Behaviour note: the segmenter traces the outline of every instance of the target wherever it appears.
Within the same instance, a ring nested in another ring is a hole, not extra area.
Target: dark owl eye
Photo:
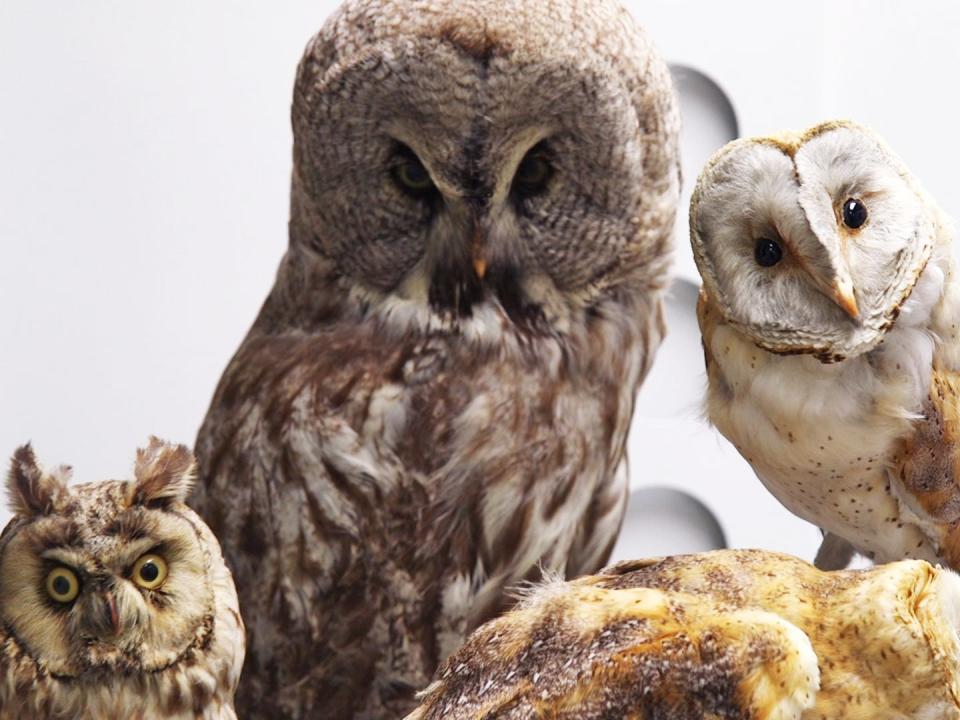
[[[51,570],[47,576],[46,583],[46,589],[50,597],[54,600],[61,603],[67,603],[71,602],[78,596],[80,588],[79,579],[74,571],[64,566],[60,566]]]
[[[851,198],[846,200],[843,206],[843,221],[846,226],[852,229],[860,228],[865,222],[867,218],[867,210],[864,204],[858,199]]]
[[[553,173],[553,169],[543,150],[539,146],[534,148],[523,158],[516,171],[513,182],[513,186],[521,195],[529,197],[540,193],[545,189],[548,182]]]
[[[168,567],[166,562],[160,555],[149,553],[139,558],[134,565],[132,575],[133,582],[142,588],[153,590],[161,586],[167,577],[168,571]]]
[[[765,238],[761,238],[756,241],[755,248],[755,258],[757,263],[763,267],[771,267],[777,264],[782,258],[783,254],[782,249],[776,241]]]
[[[401,190],[415,197],[423,197],[431,194],[436,190],[429,173],[423,164],[409,148],[403,147],[397,151],[397,157],[391,168],[392,176]]]

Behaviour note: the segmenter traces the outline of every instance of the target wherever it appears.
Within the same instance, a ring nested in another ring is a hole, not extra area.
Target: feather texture
[[[9,484],[14,495],[20,494],[23,473],[37,480],[30,488],[55,484],[55,503],[11,503],[17,514],[0,534],[0,720],[117,720],[236,720],[233,701],[243,661],[246,640],[233,582],[212,532],[168,488],[180,486],[195,462],[186,448],[151,438],[148,447],[138,451],[137,479],[67,486],[62,470],[57,477],[42,470],[32,452],[22,447],[15,455]],[[166,568],[149,589],[137,581],[134,570],[145,556]]]
[[[306,47],[293,96],[294,156],[289,249],[257,321],[225,371],[197,440],[199,480],[192,502],[219,535],[236,576],[251,643],[239,698],[249,718],[391,718],[405,714],[438,665],[473,628],[511,604],[505,588],[549,571],[572,575],[595,570],[605,562],[623,517],[627,486],[622,464],[634,397],[664,333],[660,307],[679,186],[676,109],[667,69],[625,11],[612,0],[495,0],[350,0]],[[535,183],[519,171],[526,161],[545,170]]]
[[[437,679],[423,695],[422,704],[407,720],[473,720],[494,717],[504,720],[542,718],[590,720],[613,717],[700,720],[707,718],[753,718],[760,720],[858,720],[863,718],[946,719],[960,717],[960,684],[957,679],[960,578],[921,561],[905,561],[865,571],[824,573],[793,557],[762,551],[720,551],[698,555],[620,563],[592,577],[537,587],[515,610],[481,627],[437,673]]]
[[[766,487],[790,510],[822,527],[831,541],[842,539],[863,554],[882,562],[912,557],[959,566],[954,527],[960,516],[960,478],[955,471],[960,309],[960,291],[952,253],[953,225],[893,153],[869,129],[834,121],[799,134],[741,140],[720,151],[701,176],[691,206],[691,238],[704,282],[698,312],[707,362],[709,419],[743,454]],[[783,249],[782,260],[764,268],[754,256],[754,242],[777,242]],[[825,548],[819,561],[832,566],[843,561]],[[847,206],[860,208],[857,220],[846,218]]]

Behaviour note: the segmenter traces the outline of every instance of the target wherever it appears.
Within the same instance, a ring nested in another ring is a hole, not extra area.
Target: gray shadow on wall
[[[739,136],[739,125],[733,103],[717,82],[701,71],[685,65],[671,63],[670,68],[682,115],[681,144],[681,164],[684,182],[676,223],[675,279],[664,303],[669,331],[639,397],[635,417],[668,428],[673,437],[686,437],[694,424],[701,423],[698,410],[704,389],[702,352],[695,311],[700,280],[690,249],[687,212],[692,191],[702,167],[719,148]],[[622,531],[610,561],[712,550],[727,547],[726,537],[717,516],[704,502],[680,487],[649,486],[632,488]],[[682,452],[716,452],[716,441],[711,434],[703,447],[684,446]],[[677,446],[643,447],[643,452],[677,452]],[[670,483],[670,478],[661,474],[657,481]],[[684,478],[676,478],[677,485],[689,485]]]
[[[690,494],[681,490],[665,487],[645,487],[633,489],[630,496],[623,529],[611,556],[610,563],[622,560],[701,552],[728,547],[725,535],[715,515],[705,504]]]
[[[732,101],[717,82],[701,71],[685,65],[671,64],[670,71],[679,103],[682,121],[681,136],[681,165],[683,177],[683,187],[677,218],[675,234],[677,246],[674,271],[679,277],[699,283],[699,278],[689,246],[689,230],[687,213],[691,194],[699,173],[712,155],[725,144],[739,137],[739,123]]]

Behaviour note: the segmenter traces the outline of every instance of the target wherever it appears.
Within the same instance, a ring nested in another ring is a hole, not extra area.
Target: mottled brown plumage
[[[567,583],[553,582],[533,589],[516,609],[478,629],[438,672],[421,705],[407,720],[591,720],[630,718],[657,720],[859,720],[885,718],[904,720],[947,720],[960,717],[960,642],[960,577],[921,561],[904,561],[863,571],[825,573],[793,557],[762,551],[720,551],[704,554],[622,563],[593,576]]]
[[[622,518],[626,495],[623,452],[635,396],[663,333],[660,305],[678,189],[677,118],[667,70],[623,9],[611,1],[355,0],[346,4],[310,43],[300,65],[293,104],[294,159],[289,248],[263,310],[221,380],[197,443],[201,480],[194,503],[217,531],[237,578],[251,643],[240,698],[249,718],[390,718],[406,712],[439,663],[471,630],[509,603],[503,589],[546,568],[570,575],[596,570],[606,559]]]
[[[168,444],[154,438],[138,453],[133,479],[68,486],[69,468],[43,469],[28,445],[15,453],[7,483],[13,517],[0,538],[0,720],[237,720],[232,701],[243,661],[245,637],[233,583],[214,536],[185,503],[196,465],[187,447]]]

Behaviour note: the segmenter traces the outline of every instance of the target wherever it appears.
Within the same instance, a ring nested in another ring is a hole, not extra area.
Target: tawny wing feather
[[[351,708],[363,707],[372,676],[383,671],[385,689],[396,680],[398,696],[409,696],[422,677],[390,676],[390,634],[408,632],[406,618],[383,617],[380,609],[411,588],[385,563],[387,546],[398,556],[412,554],[409,539],[416,536],[417,483],[401,473],[398,461],[386,450],[373,457],[351,422],[361,410],[356,403],[369,401],[397,361],[389,355],[352,356],[346,344],[277,336],[244,345],[228,368],[197,444],[202,476],[194,501],[222,541],[235,576],[251,639],[239,704],[252,717],[266,716],[268,704],[282,718],[289,708],[314,707],[319,699],[346,717]],[[391,507],[394,522],[410,522],[409,532],[390,537],[378,510],[384,505]],[[405,667],[428,674],[430,660],[410,658]],[[304,360],[319,356],[328,358],[321,366]],[[420,622],[414,601],[409,624]]]
[[[935,367],[932,374],[929,394],[923,409],[923,418],[914,423],[915,433],[906,439],[900,452],[895,458],[894,472],[906,494],[904,500],[919,517],[924,531],[940,548],[940,553],[953,568],[960,568],[960,448],[960,373]]]
[[[423,696],[423,705],[407,720],[479,720],[483,718],[666,718],[686,720],[720,717],[824,720],[859,720],[877,717],[960,719],[960,688],[955,671],[960,655],[955,607],[960,597],[960,578],[921,561],[903,561],[868,570],[826,573],[790,556],[762,551],[719,551],[697,555],[623,563],[580,581],[547,584],[533,592],[518,608],[481,628],[439,671],[435,682]]]
[[[407,720],[457,720],[549,718],[592,720],[614,717],[661,718],[692,720],[707,717],[747,717],[763,720],[798,718],[800,710],[812,705],[818,678],[815,656],[807,638],[796,627],[763,610],[728,610],[709,600],[678,592],[642,588],[612,592],[574,585],[555,598],[548,589],[521,609],[480,629],[464,652],[459,653],[440,671],[438,682],[426,692],[424,705]]]

